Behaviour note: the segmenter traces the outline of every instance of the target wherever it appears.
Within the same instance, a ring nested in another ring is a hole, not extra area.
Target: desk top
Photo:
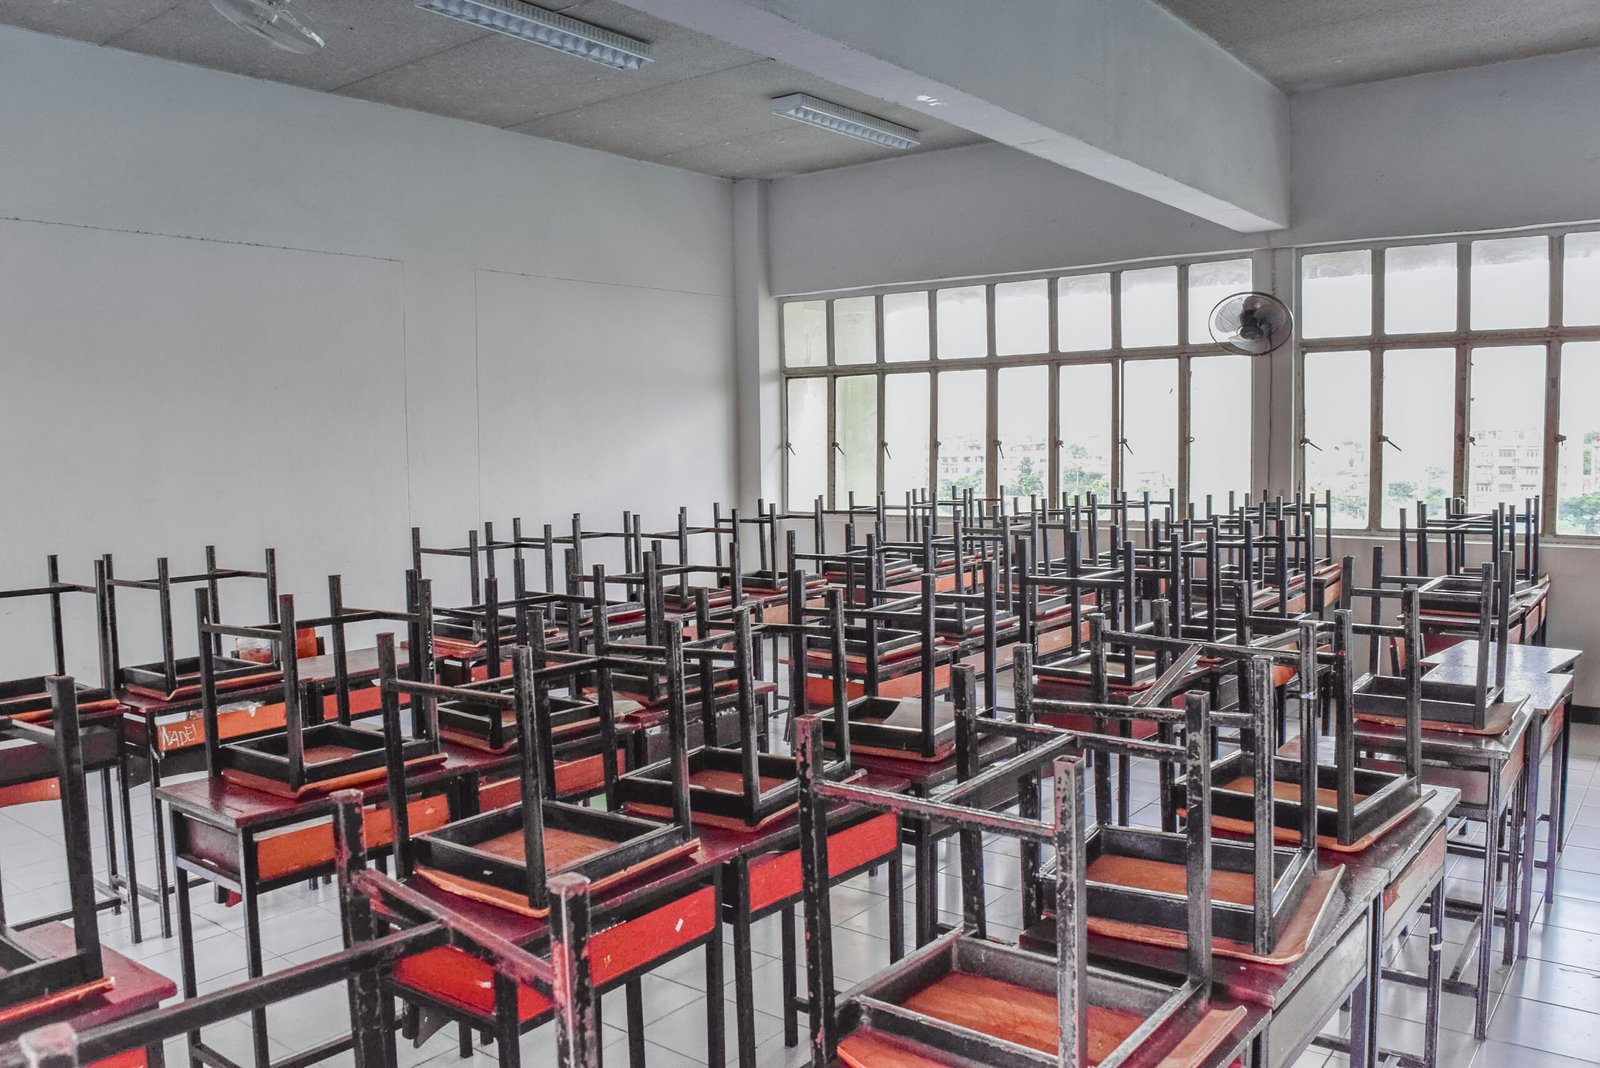
[[[1582,650],[1514,643],[1507,646],[1507,673],[1539,672],[1569,672],[1583,654]],[[1425,666],[1476,669],[1479,645],[1476,641],[1458,642],[1427,656],[1422,660]],[[1498,654],[1498,643],[1490,642],[1490,657],[1495,658]]]
[[[1540,714],[1548,714],[1571,697],[1576,677],[1569,673],[1512,668],[1509,664],[1504,685],[1507,698],[1514,700],[1526,699]],[[1476,683],[1476,664],[1454,662],[1434,668],[1424,677],[1425,681],[1472,685]]]
[[[103,972],[114,981],[112,988],[103,993],[62,1007],[57,1011],[30,1017],[8,1028],[0,1028],[0,1043],[12,1040],[21,1034],[49,1023],[69,1022],[80,1030],[109,1023],[157,1006],[163,1001],[176,995],[176,985],[169,978],[114,951],[102,947]],[[17,937],[41,951],[57,955],[69,954],[77,948],[72,927],[65,923],[53,923],[17,933]]]
[[[1504,732],[1496,736],[1426,728],[1422,732],[1422,751],[1425,759],[1435,759],[1460,767],[1485,767],[1502,762],[1515,754],[1536,710],[1532,701],[1520,695],[1510,697],[1517,705]],[[1397,753],[1403,748],[1403,727],[1357,718],[1355,728],[1357,745]]]
[[[192,712],[202,707],[199,695],[168,701],[122,688],[115,694],[123,706],[134,713],[144,715],[166,715]],[[330,683],[335,677],[333,654],[323,654],[317,656],[299,659],[295,665],[301,682]],[[378,671],[378,656],[376,648],[346,650],[347,678],[353,682],[375,677]],[[218,696],[225,704],[228,699],[228,691],[222,690]]]

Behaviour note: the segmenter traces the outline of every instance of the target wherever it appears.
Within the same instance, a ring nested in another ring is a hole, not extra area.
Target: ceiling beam
[[[1205,37],[1149,0],[806,0],[624,0],[629,6],[781,61],[848,88],[914,110],[1241,232],[1281,229],[1289,224],[1289,110],[1286,95]]]

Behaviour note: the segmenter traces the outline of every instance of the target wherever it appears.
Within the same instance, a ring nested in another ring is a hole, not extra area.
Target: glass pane
[[[1546,349],[1542,346],[1478,348],[1472,351],[1468,454],[1468,507],[1474,511],[1489,510],[1502,502],[1521,508],[1525,500],[1542,493],[1542,473]]]
[[[1178,343],[1177,304],[1177,268],[1173,266],[1127,271],[1121,274],[1121,345],[1126,348],[1133,348],[1172,345]]]
[[[856,375],[836,379],[836,440],[840,446],[835,463],[835,507],[845,507],[853,493],[858,504],[866,505],[874,501],[877,490],[877,455],[879,447],[877,409],[877,377],[872,375]]]
[[[1593,402],[1600,393],[1600,342],[1568,343],[1562,347],[1561,376],[1561,400],[1558,430],[1567,439],[1560,444],[1557,528],[1557,534],[1600,535],[1600,407]]]
[[[981,286],[937,290],[936,295],[938,351],[939,358],[973,358],[987,356],[988,350],[986,301],[986,288]]]
[[[1006,497],[1025,497],[1047,493],[1048,466],[1049,368],[1044,366],[1002,368],[998,374],[998,411],[1001,454],[998,458],[1000,485]]]
[[[826,330],[826,302],[822,301],[788,302],[782,306],[784,362],[787,367],[803,367],[822,366],[827,363]]]
[[[1011,355],[1044,353],[1049,351],[1048,280],[1036,280],[999,284],[995,286],[996,352],[1000,355]]]
[[[1564,239],[1563,319],[1567,325],[1600,325],[1600,232],[1568,234]]]
[[[834,300],[834,355],[836,364],[859,364],[876,362],[876,347],[875,298],[869,296]]]
[[[1111,364],[1062,365],[1059,372],[1061,453],[1060,460],[1060,492],[1073,496],[1094,493],[1103,498],[1111,491],[1112,425],[1113,405]]]
[[[1189,477],[1191,499],[1203,515],[1207,493],[1213,496],[1213,507],[1225,507],[1228,490],[1245,491],[1252,485],[1252,436],[1251,407],[1252,357],[1239,355],[1199,357],[1191,360],[1190,424],[1191,430]]]
[[[1253,290],[1253,268],[1250,259],[1191,264],[1188,269],[1189,302],[1187,339],[1192,344],[1204,344],[1212,341],[1209,325],[1211,313],[1218,303],[1228,296]]]
[[[1454,444],[1454,403],[1455,353],[1453,349],[1391,350],[1383,360],[1382,432],[1394,443],[1382,445],[1383,497],[1382,525],[1386,527],[1397,527],[1400,509],[1408,509],[1409,522],[1415,523],[1414,505],[1420,500],[1427,503],[1430,515],[1441,515],[1445,500],[1451,494]]]
[[[1443,244],[1398,247],[1385,250],[1385,331],[1391,334],[1454,331],[1457,323],[1457,245]]]
[[[1307,354],[1304,361],[1305,437],[1311,443],[1304,447],[1306,492],[1319,497],[1325,492],[1330,494],[1334,526],[1342,528],[1366,528],[1369,510],[1371,418],[1371,376],[1370,353],[1362,351]]]
[[[1305,255],[1301,261],[1301,333],[1303,337],[1349,337],[1369,335],[1372,331],[1371,251],[1363,249]]]
[[[986,371],[941,372],[938,382],[938,496],[942,500],[958,496],[970,488],[982,497],[986,492]]]
[[[1548,239],[1542,236],[1473,241],[1471,259],[1471,328],[1476,329],[1500,329],[1545,326],[1549,320],[1549,288]]]
[[[1178,361],[1174,359],[1130,360],[1123,364],[1123,434],[1126,444],[1123,453],[1123,489],[1130,494],[1139,494],[1147,490],[1154,495],[1164,495],[1177,484],[1178,462]]]
[[[1108,350],[1112,344],[1110,274],[1090,275],[1066,277],[1057,280],[1058,348],[1064,352]]]
[[[887,446],[884,481],[885,490],[891,504],[910,490],[926,490],[928,485],[928,460],[931,410],[929,373],[889,374],[885,380],[885,439]]]
[[[809,509],[817,496],[825,493],[829,441],[827,431],[827,399],[828,381],[824,378],[790,379],[787,385],[787,423],[788,443],[791,451],[788,457],[788,500],[790,508],[798,510]]]
[[[929,294],[924,292],[886,294],[883,299],[885,359],[892,362],[923,361],[929,359]]]

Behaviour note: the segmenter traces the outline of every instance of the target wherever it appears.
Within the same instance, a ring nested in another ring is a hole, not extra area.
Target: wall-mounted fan
[[[1262,355],[1273,351],[1286,342],[1292,333],[1293,315],[1284,303],[1271,295],[1257,292],[1244,292],[1227,297],[1217,304],[1210,315],[1210,332],[1216,343],[1232,352],[1245,355]]]
[[[309,54],[324,46],[324,40],[308,17],[293,6],[292,0],[210,0],[215,10],[234,24],[258,36],[280,49],[299,54]]]

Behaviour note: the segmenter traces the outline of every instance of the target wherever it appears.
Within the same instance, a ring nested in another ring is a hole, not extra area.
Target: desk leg
[[[1491,767],[1488,788],[1481,897],[1482,908],[1480,938],[1478,950],[1478,969],[1474,1016],[1474,1037],[1481,1040],[1487,1037],[1494,932],[1496,928],[1496,889],[1499,861],[1499,841],[1500,799],[1499,770]]]
[[[1364,1011],[1367,1023],[1365,1031],[1366,1043],[1360,1055],[1365,1058],[1364,1063],[1375,1066],[1381,1063],[1379,1033],[1381,987],[1384,940],[1385,910],[1381,894],[1369,909],[1368,924],[1368,953]],[[1356,1063],[1356,1031],[1353,1017],[1351,1038],[1352,1064]],[[1351,1006],[1354,1012],[1354,999]]]
[[[495,1004],[495,1025],[498,1060],[501,1068],[520,1068],[521,1062],[519,1009],[516,983],[497,972],[492,980]]]
[[[916,945],[920,948],[933,940],[936,936],[937,900],[937,841],[927,821],[919,820],[914,823],[915,853],[914,857],[916,885],[915,900]]]
[[[1547,841],[1545,853],[1545,875],[1543,905],[1548,908],[1552,900],[1555,887],[1555,878],[1562,847],[1561,838],[1567,782],[1566,758],[1570,732],[1564,724],[1552,750],[1549,807],[1547,818]]]
[[[1503,847],[1506,853],[1507,878],[1504,913],[1504,937],[1501,950],[1502,964],[1509,965],[1514,961],[1518,938],[1518,913],[1520,909],[1520,889],[1522,882],[1523,835],[1527,800],[1528,776],[1525,763],[1522,773],[1516,782],[1508,813],[1507,831]]]
[[[1540,822],[1539,814],[1542,738],[1543,723],[1537,713],[1532,720],[1526,745],[1527,758],[1525,774],[1527,780],[1524,800],[1523,841],[1516,844],[1522,851],[1520,895],[1515,960],[1527,957],[1532,913],[1532,887],[1537,870],[1536,851],[1537,830]]]
[[[705,946],[705,969],[707,992],[707,1029],[708,1037],[707,1068],[724,1068],[726,1061],[724,975],[724,948],[720,928],[713,931]]]
[[[122,827],[126,883],[130,905],[130,922],[132,941],[136,944],[142,943],[142,925],[140,891],[134,847],[134,832],[131,810],[131,795],[129,785],[129,764],[127,747],[121,742],[119,730],[118,759],[118,786],[119,808]],[[112,819],[109,810],[106,814],[106,820]]]
[[[167,829],[161,804],[157,796],[161,783],[160,765],[157,753],[152,745],[146,752],[150,770],[149,786],[155,845],[156,866],[162,938],[172,937],[172,911],[171,904],[172,884],[168,869],[167,838]]]
[[[1429,898],[1429,912],[1430,918],[1423,1061],[1426,1068],[1437,1068],[1438,1044],[1443,973],[1443,957],[1446,885],[1442,876]]]
[[[897,962],[905,956],[904,896],[903,863],[899,839],[897,834],[894,848],[890,854],[887,867],[889,882],[888,907],[890,927],[890,950],[892,962]]]
[[[121,915],[123,907],[120,885],[121,880],[116,839],[116,824],[111,781],[111,768],[107,766],[101,769],[100,778],[102,801],[102,820],[107,869],[107,885],[111,888],[115,901],[113,905],[113,915]],[[137,912],[137,902],[132,906]]]
[[[644,1022],[642,998],[642,984],[640,978],[635,977],[625,982],[626,1022],[630,1068],[645,1068],[645,1051]]]
[[[798,995],[795,971],[797,952],[796,920],[794,906],[784,906],[781,912],[781,966],[783,970],[782,982],[784,1037],[786,1048],[792,1048],[798,1045],[798,1015],[795,1004]]]
[[[181,988],[184,1000],[190,1000],[197,996],[196,966],[194,956],[193,926],[188,882],[187,878],[178,878],[177,885],[178,932],[180,953]],[[187,1033],[186,1037],[189,1053],[190,1068],[201,1068],[201,1062],[195,1054],[194,1048],[201,1040],[201,1031],[195,1030]]]
[[[243,914],[248,976],[253,979],[260,978],[263,973],[263,951],[260,932],[260,921],[257,885],[258,878],[253,835],[247,831],[240,835],[240,860],[241,906]],[[267,1016],[265,1007],[251,1011],[255,1068],[270,1068]]]
[[[1571,711],[1569,707],[1564,718],[1563,728],[1558,740],[1560,770],[1560,787],[1559,802],[1553,822],[1554,828],[1552,832],[1556,840],[1556,850],[1558,855],[1564,848],[1567,826],[1567,815],[1571,735],[1570,722]]]
[[[1368,1068],[1375,1063],[1369,1053],[1375,1046],[1374,1021],[1371,1009],[1375,995],[1373,988],[1376,984],[1371,969],[1369,960],[1367,971],[1350,995],[1350,1019],[1349,1060],[1350,1068]]]
[[[733,941],[738,1049],[739,1068],[753,1068],[756,1056],[756,1044],[754,1026],[751,925],[749,906],[749,886],[747,861],[741,856],[726,867],[730,880],[727,897],[733,902]],[[707,999],[716,999],[719,993],[708,990]]]

